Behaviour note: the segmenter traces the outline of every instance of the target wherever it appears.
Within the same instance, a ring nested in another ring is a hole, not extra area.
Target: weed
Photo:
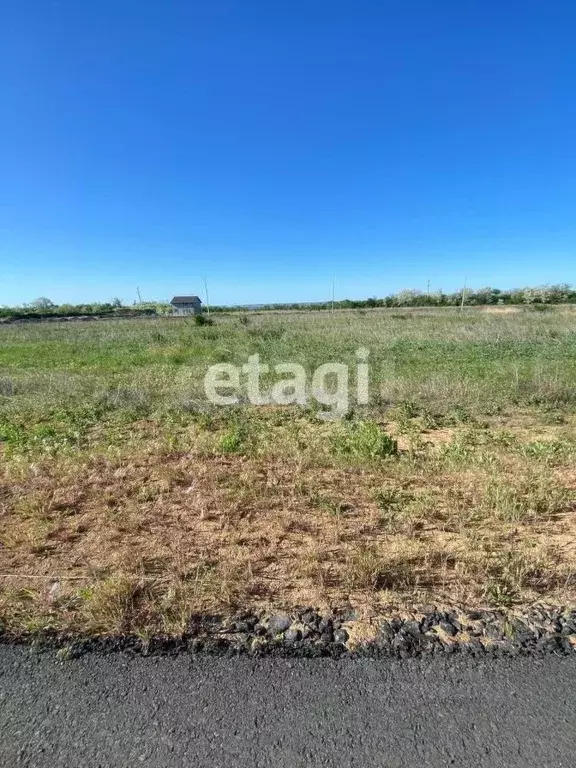
[[[243,453],[246,451],[249,434],[247,427],[243,424],[234,424],[221,436],[219,443],[219,448],[221,452],[226,454],[235,453]]]
[[[451,409],[445,418],[445,423],[448,425],[465,425],[474,423],[474,418],[465,407],[458,405]]]
[[[479,443],[478,434],[472,430],[468,430],[454,436],[451,442],[443,447],[441,455],[446,460],[454,462],[469,462],[477,457],[477,448]]]
[[[432,430],[437,428],[441,426],[442,419],[438,416],[434,414],[429,410],[424,407],[421,412],[420,417],[423,429]]]
[[[397,455],[398,451],[397,441],[381,429],[375,421],[355,421],[342,428],[335,439],[335,448],[337,452],[359,458],[367,458],[371,459],[384,458]]]
[[[396,407],[395,411],[396,417],[399,421],[403,421],[415,418],[419,415],[419,409],[415,402],[409,401],[400,401]]]
[[[562,463],[560,462],[571,460],[576,452],[576,443],[571,441],[534,441],[523,446],[522,451],[525,456],[549,464]]]
[[[404,500],[401,495],[397,491],[385,489],[377,492],[376,497],[376,501],[380,510],[380,521],[382,526],[391,533],[401,530],[402,525],[405,521],[406,516],[405,513]]]
[[[320,509],[325,511],[334,518],[339,518],[344,514],[351,509],[351,505],[345,502],[338,501],[320,494],[315,494],[311,499],[312,504]]]
[[[347,580],[351,587],[359,589],[373,589],[377,588],[380,579],[382,566],[382,560],[375,546],[358,546],[348,557],[346,564],[346,572]]]
[[[485,592],[485,596],[494,607],[511,607],[517,600],[517,595],[511,587],[505,583],[497,582],[490,582],[486,585]]]
[[[377,491],[375,497],[377,503],[379,507],[383,512],[387,512],[391,510],[400,508],[402,505],[404,500],[402,495],[398,490],[391,488],[385,488]]]
[[[92,631],[107,631],[126,632],[132,629],[139,606],[146,604],[146,589],[140,580],[131,577],[119,576],[95,583],[89,592],[84,591],[84,604],[81,612],[86,616]]]
[[[543,424],[550,426],[559,425],[565,424],[567,420],[565,414],[559,411],[555,410],[551,408],[544,407],[542,410],[542,418]]]

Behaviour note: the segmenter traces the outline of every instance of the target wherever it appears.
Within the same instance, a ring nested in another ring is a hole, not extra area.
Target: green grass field
[[[19,631],[52,627],[94,632],[180,632],[193,611],[226,612],[249,606],[351,605],[371,613],[426,601],[505,605],[538,601],[572,603],[576,594],[576,314],[569,305],[543,311],[519,308],[411,310],[221,314],[211,326],[173,318],[0,325],[0,609],[4,625]],[[204,397],[203,376],[212,363],[242,364],[256,352],[264,363],[299,362],[309,372],[332,360],[355,366],[358,347],[370,349],[371,399],[339,423],[320,420],[317,406],[211,406]]]

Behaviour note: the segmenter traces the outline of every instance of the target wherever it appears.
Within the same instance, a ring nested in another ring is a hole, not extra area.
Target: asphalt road
[[[52,653],[32,655],[23,648],[0,647],[0,764],[4,766],[66,766],[72,768],[152,766],[239,767],[358,766],[463,766],[559,768],[573,766],[576,752],[576,660],[556,657],[475,660],[458,657],[401,661],[353,660],[219,659],[206,657],[132,658],[120,654],[105,656],[89,655],[61,664]]]

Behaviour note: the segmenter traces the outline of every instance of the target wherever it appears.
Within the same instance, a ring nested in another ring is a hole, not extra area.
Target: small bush
[[[213,319],[208,316],[203,314],[199,314],[194,316],[194,321],[197,326],[206,326],[213,325],[214,323]]]
[[[357,421],[347,425],[343,432],[336,438],[336,450],[343,454],[366,458],[381,458],[396,455],[398,451],[397,441],[381,429],[375,421]]]

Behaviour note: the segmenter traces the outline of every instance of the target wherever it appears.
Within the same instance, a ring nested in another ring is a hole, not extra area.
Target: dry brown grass
[[[572,310],[495,312],[467,310],[375,310],[370,312],[253,314],[245,324],[233,316],[218,317],[214,326],[199,328],[178,319],[82,324],[51,324],[2,328],[0,364],[0,621],[17,630],[49,626],[100,632],[179,632],[193,612],[229,612],[238,608],[353,605],[368,614],[425,602],[509,605],[541,599],[558,603],[575,602],[576,316]],[[202,392],[202,376],[213,362],[243,363],[256,351],[266,363],[301,361],[309,372],[329,359],[355,365],[358,346],[370,347],[371,405],[355,408],[352,421],[334,425],[317,420],[313,406],[307,409],[209,408]]]
[[[329,432],[341,427],[302,420],[301,429],[274,413],[269,423],[258,423],[259,438],[247,455],[218,453],[220,432],[188,437],[196,447],[174,452],[156,423],[141,422],[136,426],[137,440],[113,456],[89,452],[58,458],[5,461],[0,474],[0,611],[8,625],[23,630],[49,626],[87,631],[181,632],[192,612],[228,612],[240,607],[285,608],[307,605],[325,607],[351,604],[368,613],[427,601],[506,604],[545,598],[549,601],[573,602],[576,596],[576,481],[571,444],[564,445],[565,426],[547,429],[547,441],[527,442],[524,431],[495,432],[485,428],[423,429],[418,419],[409,419],[414,434],[398,457],[360,462],[345,460],[332,450]],[[400,435],[410,429],[406,419],[387,428]]]

